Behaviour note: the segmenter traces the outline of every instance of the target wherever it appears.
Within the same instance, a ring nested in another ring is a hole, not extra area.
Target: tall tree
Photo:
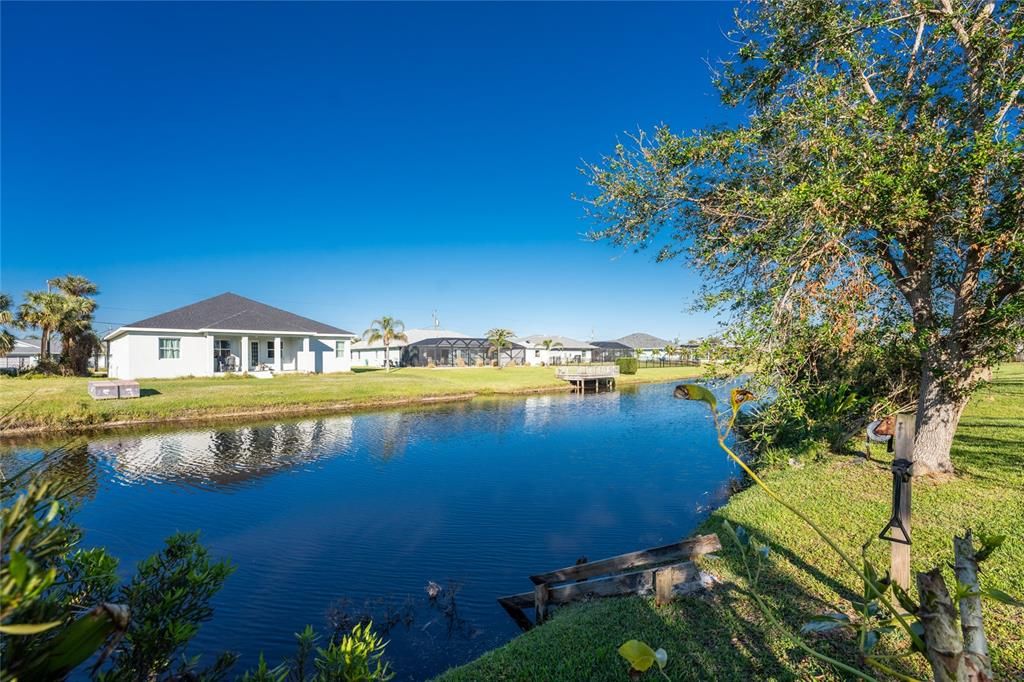
[[[50,358],[50,340],[52,333],[58,329],[64,320],[67,313],[67,297],[59,293],[39,291],[26,293],[24,302],[19,306],[17,321],[18,326],[22,328],[34,327],[40,330],[40,361],[44,362]]]
[[[100,344],[99,339],[92,329],[93,316],[96,308],[96,302],[90,297],[99,293],[98,286],[83,276],[70,274],[52,279],[52,284],[68,298],[64,317],[58,329],[61,335],[62,345],[62,361],[66,370],[76,374],[83,374],[87,372],[89,358]]]
[[[1024,156],[1020,134],[1024,67],[1024,10],[1019,0],[974,3],[955,0],[766,0],[748,3],[736,16],[735,53],[712,72],[725,104],[743,107],[743,125],[680,136],[661,126],[651,135],[641,132],[600,162],[583,169],[596,189],[590,212],[602,223],[593,235],[624,245],[655,245],[662,260],[685,254],[708,273],[707,305],[730,307],[750,351],[767,360],[810,323],[827,332],[838,346],[887,328],[910,349],[918,366],[916,472],[951,472],[950,444],[969,394],[1024,336]]]
[[[14,336],[5,328],[9,325],[12,325],[14,321],[14,316],[11,310],[12,300],[10,296],[6,294],[0,293],[0,357],[6,356],[13,349],[15,340]]]
[[[385,352],[385,365],[386,373],[390,372],[391,364],[389,352],[390,345],[395,341],[407,341],[407,336],[404,332],[405,327],[403,321],[387,316],[373,320],[370,326],[363,334],[363,338],[369,343],[382,342]]]
[[[510,347],[512,340],[515,336],[514,332],[508,329],[502,328],[493,328],[487,332],[487,339],[490,345],[490,349],[494,351],[496,356],[498,368],[502,369],[501,354],[504,349]]]

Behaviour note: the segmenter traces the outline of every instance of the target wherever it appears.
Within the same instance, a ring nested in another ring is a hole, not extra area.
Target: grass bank
[[[680,598],[666,607],[656,607],[650,599],[634,597],[594,601],[562,610],[547,624],[439,678],[447,682],[478,680],[626,680],[625,665],[615,650],[622,642],[635,637],[669,653],[667,672],[673,680],[837,679],[841,677],[798,649],[779,630],[767,624],[749,598],[738,555],[729,546],[719,556],[702,560],[703,567],[724,581],[707,595]],[[984,564],[983,584],[1020,596],[1024,590],[1024,364],[1002,367],[992,385],[975,396],[964,416],[952,447],[958,478],[945,484],[914,483],[912,569],[925,570],[939,564],[945,566],[947,583],[952,584],[952,534],[971,528],[1007,534],[1007,543]],[[742,526],[771,546],[770,568],[761,578],[759,592],[794,631],[812,615],[828,611],[852,611],[847,599],[855,596],[859,585],[837,558],[795,518],[754,487],[737,494],[696,531],[719,532],[723,519]],[[863,542],[877,535],[889,514],[891,477],[887,462],[832,456],[805,466],[767,473],[771,485],[825,527],[855,556]],[[986,625],[997,679],[1024,679],[1024,642],[1020,610],[988,601],[984,602]],[[847,662],[856,660],[856,645],[840,636],[811,642]],[[876,541],[869,552],[877,567],[888,568],[888,544]],[[924,678],[928,673],[924,666],[905,666],[904,671]],[[699,405],[681,405],[681,409],[702,409]]]
[[[531,367],[440,369],[403,368],[388,373],[377,371],[324,375],[283,375],[267,380],[237,377],[140,380],[141,399],[95,401],[88,396],[86,377],[0,378],[0,416],[11,412],[5,434],[60,430],[78,430],[106,426],[122,426],[155,422],[298,415],[315,412],[340,412],[362,408],[497,395],[569,390],[566,382],[556,379],[554,368]],[[642,368],[636,375],[620,375],[619,386],[695,377],[703,371],[699,367]]]

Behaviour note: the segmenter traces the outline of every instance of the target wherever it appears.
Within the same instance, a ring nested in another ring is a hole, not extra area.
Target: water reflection
[[[251,666],[261,650],[273,661],[293,653],[293,634],[310,622],[322,633],[357,618],[389,623],[389,654],[402,679],[425,679],[508,640],[518,630],[495,602],[496,596],[529,589],[528,575],[575,562],[582,555],[595,558],[665,543],[688,535],[734,470],[717,448],[706,408],[672,399],[672,385],[655,385],[599,395],[539,395],[515,399],[502,398],[322,418],[211,427],[89,434],[52,465],[48,474],[72,477],[87,484],[75,519],[85,531],[84,545],[106,545],[126,569],[158,549],[163,539],[175,531],[199,529],[214,555],[231,559],[237,569],[214,602],[215,618],[201,628],[191,653],[241,652],[243,666]],[[10,474],[57,443],[8,444],[0,458],[0,470]],[[423,588],[432,581],[447,591],[432,601]]]
[[[224,430],[201,429],[167,434],[125,436],[89,441],[88,451],[98,459],[107,461],[122,483],[131,484],[158,481],[207,486],[233,486],[283,470],[312,464],[327,456],[342,456],[350,449],[353,433],[353,417],[345,416],[301,422],[241,427]]]

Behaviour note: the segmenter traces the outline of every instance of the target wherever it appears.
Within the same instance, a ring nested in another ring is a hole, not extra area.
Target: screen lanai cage
[[[426,367],[432,363],[439,367],[449,367],[491,365],[496,358],[500,361],[501,366],[526,364],[526,348],[514,343],[502,349],[499,358],[487,338],[470,338],[440,337],[421,340],[404,346],[402,350],[401,366]]]

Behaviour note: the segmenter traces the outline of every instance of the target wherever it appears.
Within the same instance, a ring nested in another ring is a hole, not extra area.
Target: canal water
[[[236,673],[253,664],[262,650],[272,664],[294,653],[294,634],[310,623],[326,636],[332,628],[368,616],[387,630],[388,656],[400,679],[422,680],[469,660],[517,635],[517,628],[494,600],[501,595],[530,590],[529,574],[673,541],[689,535],[703,516],[724,498],[727,480],[737,472],[717,447],[706,405],[672,399],[673,384],[658,384],[594,395],[539,395],[270,423],[100,434],[81,439],[60,464],[89,485],[74,519],[85,530],[83,546],[104,545],[119,559],[126,577],[139,560],[159,550],[163,539],[176,531],[202,530],[202,540],[216,557],[229,558],[237,569],[214,600],[215,617],[201,627],[189,651],[211,662],[216,653],[228,649],[242,654]],[[46,449],[41,443],[5,446],[0,463],[8,473]],[[432,581],[443,589],[438,599],[430,600],[425,588]]]

